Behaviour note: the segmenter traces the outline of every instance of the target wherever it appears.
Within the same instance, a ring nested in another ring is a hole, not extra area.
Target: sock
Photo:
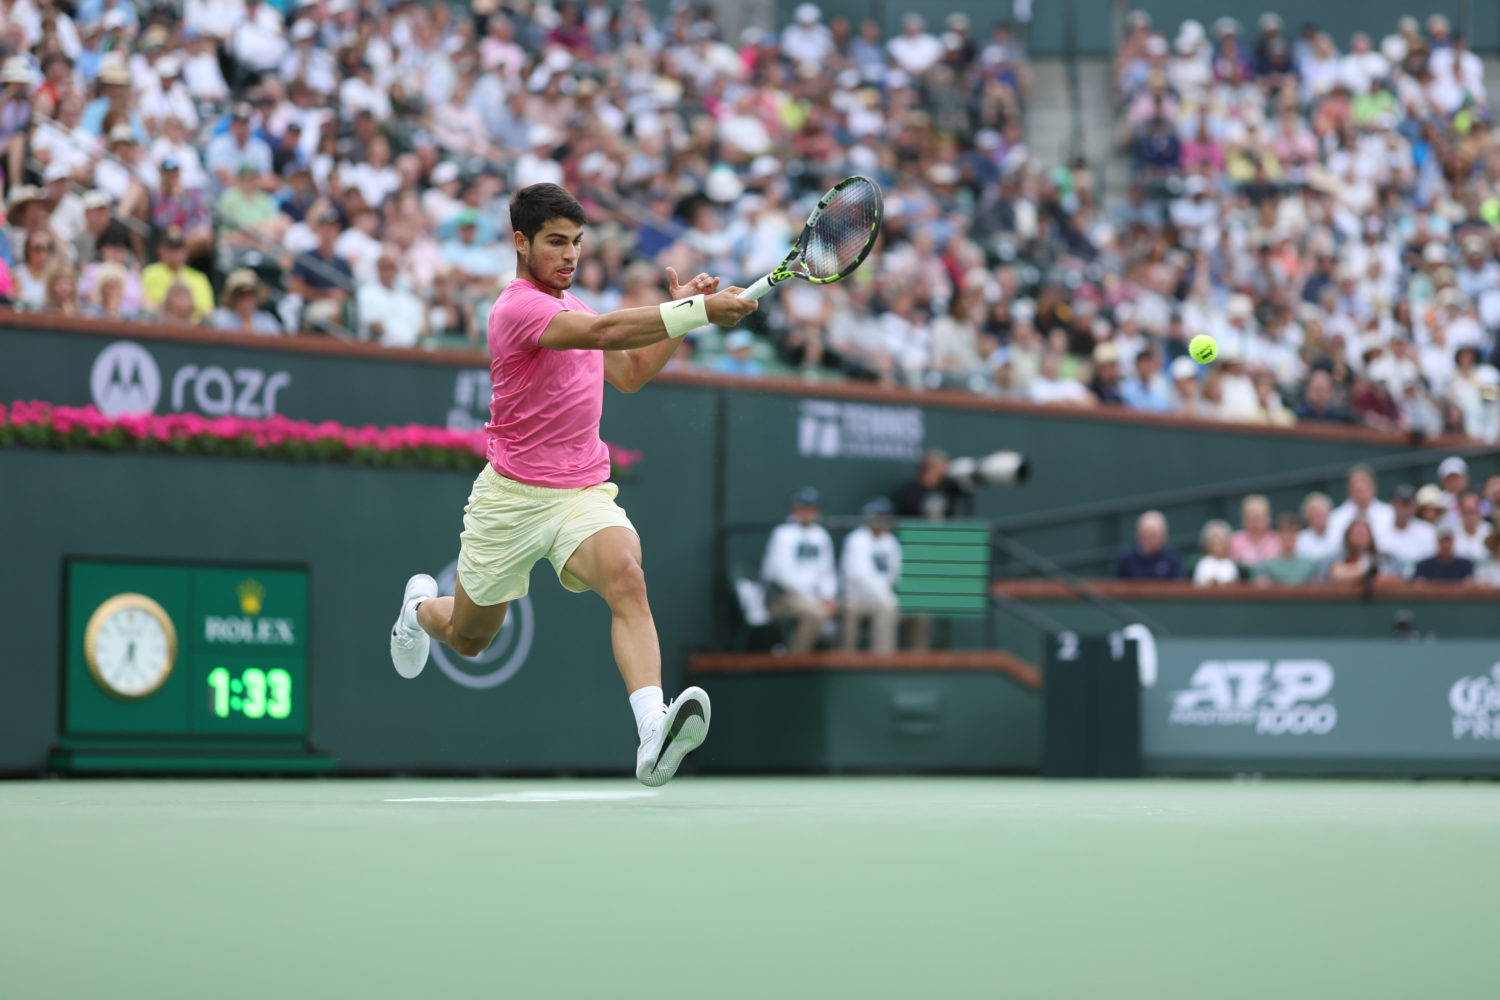
[[[417,616],[417,610],[422,602],[425,598],[416,598],[408,603],[402,617],[403,624],[409,628],[420,629]]]
[[[659,716],[665,714],[666,708],[664,701],[662,688],[658,686],[645,686],[629,694],[630,705],[635,715],[639,737],[644,739],[649,723]]]

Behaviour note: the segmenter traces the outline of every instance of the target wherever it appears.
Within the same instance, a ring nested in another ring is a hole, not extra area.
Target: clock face
[[[85,653],[91,673],[106,691],[123,698],[142,698],[160,688],[172,671],[176,655],[176,634],[170,619],[160,605],[142,594],[122,594],[108,600],[91,615],[85,637]]]

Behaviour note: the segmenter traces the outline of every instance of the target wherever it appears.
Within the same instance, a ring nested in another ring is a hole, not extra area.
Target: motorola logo
[[[496,687],[513,678],[523,666],[531,648],[534,636],[535,616],[529,595],[511,603],[503,626],[489,647],[474,657],[463,657],[441,643],[434,640],[431,646],[431,656],[445,675],[457,684],[471,689],[480,690]],[[447,565],[436,577],[441,595],[451,596],[455,592],[457,561]]]
[[[140,344],[129,341],[118,341],[103,349],[95,359],[90,376],[90,385],[93,403],[106,416],[154,412],[161,395],[161,374],[153,356]]]

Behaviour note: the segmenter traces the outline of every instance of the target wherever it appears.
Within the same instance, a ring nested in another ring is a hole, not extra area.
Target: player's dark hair
[[[550,183],[537,183],[521,189],[514,194],[510,203],[510,217],[513,230],[520,232],[529,240],[533,239],[543,226],[551,219],[562,218],[582,226],[587,225],[587,216],[581,204],[563,187]]]

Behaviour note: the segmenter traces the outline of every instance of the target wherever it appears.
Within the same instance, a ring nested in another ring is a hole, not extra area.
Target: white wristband
[[[688,298],[662,303],[659,308],[664,325],[670,338],[677,338],[709,323],[704,294],[698,294]]]

